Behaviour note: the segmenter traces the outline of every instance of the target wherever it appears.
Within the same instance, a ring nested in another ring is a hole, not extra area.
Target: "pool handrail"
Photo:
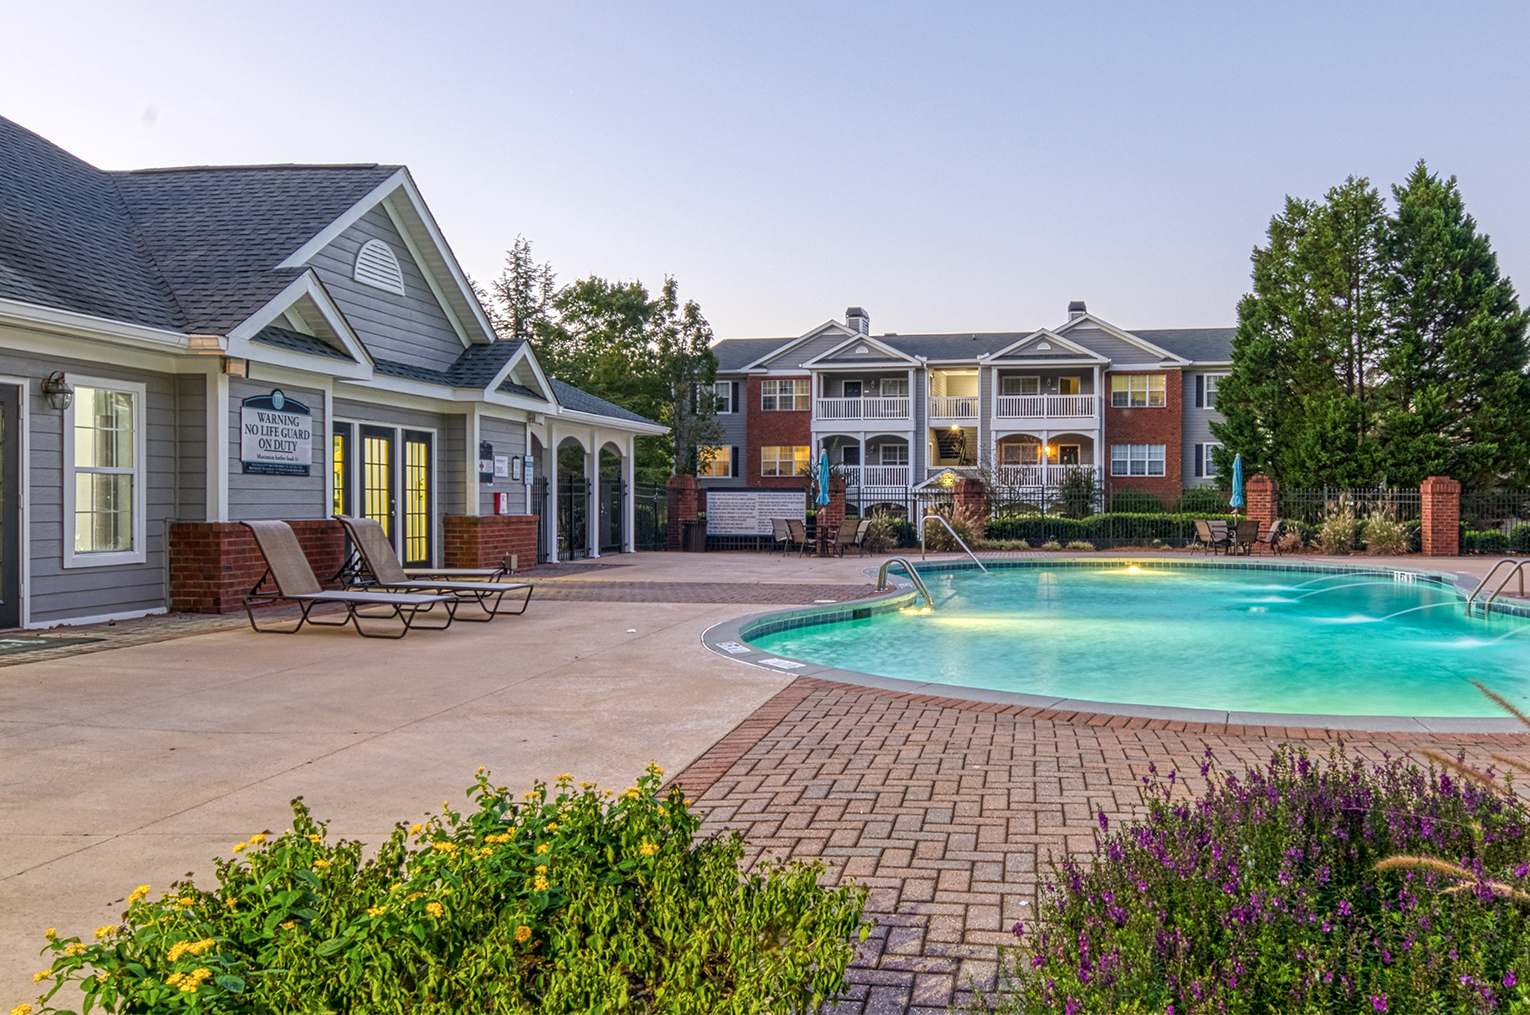
[[[918,593],[924,597],[927,607],[932,610],[934,606],[932,597],[918,572],[911,561],[901,556],[893,556],[883,562],[879,569],[878,576],[877,591],[884,591],[887,587],[887,575],[889,567],[893,564],[901,564],[912,581]]]
[[[1499,584],[1485,599],[1480,601],[1486,611],[1517,573],[1519,580],[1519,594],[1522,599],[1525,595],[1524,570],[1530,559],[1510,557],[1504,557],[1496,561],[1487,574],[1466,599],[1466,610],[1469,615],[1479,593],[1484,591],[1501,566],[1508,564],[1511,568]]]
[[[954,540],[961,548],[980,568],[986,574],[990,573],[981,561],[954,530],[944,517],[938,514],[931,513],[924,516],[920,524],[921,560],[925,558],[925,532],[928,521],[937,520],[945,527],[952,536]]]

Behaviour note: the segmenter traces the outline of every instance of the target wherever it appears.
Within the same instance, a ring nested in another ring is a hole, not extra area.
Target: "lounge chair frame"
[[[436,570],[403,568],[382,527],[374,520],[341,515],[335,515],[350,537],[354,553],[361,561],[347,582],[353,588],[428,593],[454,596],[459,605],[472,602],[483,615],[462,614],[455,617],[462,622],[487,622],[498,616],[516,616],[525,613],[534,590],[531,583],[498,580],[508,575],[505,569],[458,569]],[[442,575],[480,575],[488,579],[479,581],[455,581]],[[517,609],[506,608],[505,600],[508,595]]]
[[[348,590],[323,590],[290,526],[281,521],[245,521],[267,565],[261,577],[243,601],[252,629],[259,633],[295,634],[306,625],[338,627],[352,625],[360,636],[398,640],[414,629],[443,630],[450,627],[455,617],[457,601],[454,597],[435,594],[409,594]],[[260,626],[256,621],[255,607],[292,601],[299,607],[300,615],[296,625],[287,630],[274,625]],[[313,607],[327,603],[339,604],[346,609],[345,616],[340,621],[320,620],[312,616]],[[395,633],[367,630],[362,623],[363,619],[402,623],[402,629]],[[444,608],[446,619],[443,624],[421,624],[420,615],[431,614],[438,605]],[[358,613],[360,607],[386,607],[389,612],[381,615]],[[262,592],[269,580],[272,587]]]

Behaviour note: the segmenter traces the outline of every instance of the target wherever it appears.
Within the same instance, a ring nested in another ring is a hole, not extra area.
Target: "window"
[[[391,292],[400,296],[405,295],[403,275],[398,260],[389,246],[381,240],[373,239],[366,242],[358,251],[353,276],[355,280],[369,286]]]
[[[1040,463],[1040,452],[1041,446],[1039,442],[1014,442],[1001,445],[1001,453],[1002,463],[1006,465],[1036,465]]]
[[[884,378],[879,383],[880,397],[908,397],[908,378]]]
[[[788,477],[808,473],[811,461],[811,448],[807,446],[764,446],[762,450],[761,475],[767,477]]]
[[[65,539],[63,566],[78,567],[143,562],[145,537],[142,465],[144,457],[142,417],[146,388],[142,385],[82,380],[75,380],[75,400],[65,414],[64,428],[73,435],[66,445],[66,474],[64,480],[65,515],[72,520],[72,536]]]
[[[735,410],[733,404],[733,393],[735,386],[735,382],[727,381],[721,381],[714,384],[715,400],[715,412],[719,414],[732,414]]]
[[[1165,407],[1166,374],[1133,374],[1131,375],[1113,375],[1111,379],[1111,406],[1116,407]]]
[[[1118,444],[1111,447],[1111,476],[1165,476],[1165,444]]]
[[[1001,395],[1035,395],[1040,393],[1040,378],[1036,376],[1007,376],[1001,378]]]
[[[1205,374],[1197,375],[1196,382],[1196,404],[1197,408],[1216,409],[1216,395],[1220,379],[1228,375],[1224,374]]]
[[[880,446],[880,465],[908,465],[908,444],[885,444]]]
[[[334,423],[332,455],[332,481],[333,489],[332,510],[334,514],[351,515],[351,476],[350,464],[351,428],[350,424]]]
[[[787,379],[785,380],[766,380],[762,382],[762,411],[807,411],[810,407],[811,383],[810,379]]]
[[[1195,477],[1215,477],[1217,473],[1213,454],[1213,450],[1221,446],[1217,444],[1195,444],[1194,449]]]
[[[725,446],[714,446],[709,449],[711,453],[709,461],[697,474],[702,478],[731,478],[733,474],[731,447]]]

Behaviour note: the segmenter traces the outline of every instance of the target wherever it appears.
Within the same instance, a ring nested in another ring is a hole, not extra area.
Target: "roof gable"
[[[864,335],[855,335],[802,364],[807,367],[849,364],[856,365],[871,363],[894,363],[900,365],[917,365],[916,359],[874,338]]]
[[[986,359],[994,361],[1005,361],[1047,359],[1085,359],[1100,363],[1107,362],[1106,358],[1097,352],[1065,338],[1047,329],[1043,329],[991,354]]]
[[[1145,363],[1155,361],[1167,361],[1165,365],[1183,365],[1186,361],[1177,355],[1142,338],[1088,314],[1083,314],[1057,329],[1055,333],[1069,338],[1106,356],[1113,364],[1126,363]]]
[[[859,336],[836,321],[829,321],[748,364],[744,369],[784,369],[801,368],[804,363],[838,344],[845,339]]]

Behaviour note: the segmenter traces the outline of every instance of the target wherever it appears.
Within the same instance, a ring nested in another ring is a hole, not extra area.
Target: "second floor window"
[[[761,407],[763,411],[805,411],[810,408],[811,382],[808,378],[776,380],[768,379],[762,382],[762,403]]]
[[[1111,380],[1111,406],[1116,407],[1163,407],[1166,403],[1166,374],[1131,374],[1129,375],[1112,375]]]
[[[1226,374],[1203,374],[1196,377],[1196,408],[1216,409],[1216,399],[1219,381],[1227,376]]]
[[[881,397],[908,397],[908,378],[885,378],[879,381],[879,393]]]
[[[908,444],[885,444],[880,447],[880,465],[908,465]]]
[[[1040,393],[1040,378],[1036,376],[1007,376],[1001,378],[1001,394],[1008,396],[1035,395]]]
[[[714,383],[715,401],[715,412],[719,414],[730,414],[735,411],[733,405],[733,392],[734,382],[728,381],[722,381]]]

